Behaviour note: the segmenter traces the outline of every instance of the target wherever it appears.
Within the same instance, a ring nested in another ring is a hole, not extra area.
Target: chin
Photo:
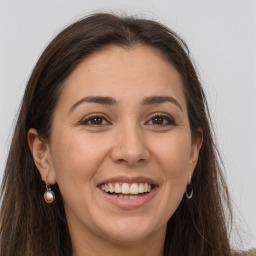
[[[107,228],[101,228],[102,230],[105,229],[105,234],[104,236],[109,238],[109,240],[111,240],[118,244],[126,245],[130,245],[135,244],[146,239],[147,239],[154,234],[162,230],[165,234],[166,226],[166,225],[161,226],[163,227],[158,227],[154,221],[150,221],[145,217],[140,218],[136,217],[132,217],[134,218],[129,218],[112,221]]]

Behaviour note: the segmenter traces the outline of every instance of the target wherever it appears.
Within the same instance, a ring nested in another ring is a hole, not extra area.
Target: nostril
[[[111,152],[111,157],[114,162],[119,163],[126,163],[126,164],[131,166],[140,163],[142,163],[149,159],[150,155],[149,151],[148,151],[143,142],[136,134],[136,138],[131,138],[135,136],[126,136],[126,138],[124,133],[123,136],[124,136],[122,141],[119,140],[114,146]]]

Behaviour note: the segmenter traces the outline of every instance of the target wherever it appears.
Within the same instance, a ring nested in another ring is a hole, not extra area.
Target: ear
[[[27,133],[29,147],[33,157],[34,162],[38,169],[41,175],[42,180],[44,181],[46,180],[48,184],[52,184],[51,185],[56,183],[56,178],[52,159],[49,145],[44,139],[39,136],[37,130],[33,128],[32,128],[28,131],[28,135]]]
[[[203,141],[203,132],[201,127],[198,127],[196,130],[194,137],[192,139],[192,144],[190,156],[190,164],[189,177],[189,181],[190,181],[196,166],[198,160],[199,154]]]

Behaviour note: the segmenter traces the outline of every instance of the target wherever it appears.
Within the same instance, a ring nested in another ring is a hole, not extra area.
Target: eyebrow
[[[145,105],[150,105],[159,104],[167,102],[170,102],[174,104],[183,112],[183,110],[181,106],[178,101],[174,98],[169,96],[149,96],[151,97],[147,97],[143,99],[142,104]]]
[[[89,96],[84,98],[83,98],[76,102],[71,108],[69,112],[70,113],[77,107],[82,104],[85,103],[95,103],[99,104],[112,106],[117,104],[117,102],[114,98],[110,97],[98,96]]]
[[[76,108],[80,105],[84,103],[96,103],[98,104],[111,106],[116,105],[118,104],[117,100],[111,97],[99,96],[89,96],[84,98],[83,98],[76,102],[71,108],[69,112],[70,113]],[[174,98],[169,96],[149,96],[151,97],[147,97],[142,100],[142,105],[150,105],[161,104],[166,102],[170,102],[174,104],[183,112],[183,110],[181,106],[178,101]]]

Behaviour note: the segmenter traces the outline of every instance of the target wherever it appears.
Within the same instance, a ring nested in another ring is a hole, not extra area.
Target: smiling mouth
[[[138,198],[144,196],[148,194],[154,189],[154,185],[147,183],[128,183],[114,182],[116,183],[112,183],[100,184],[98,187],[104,192],[114,197],[122,198],[127,199],[131,199]]]

